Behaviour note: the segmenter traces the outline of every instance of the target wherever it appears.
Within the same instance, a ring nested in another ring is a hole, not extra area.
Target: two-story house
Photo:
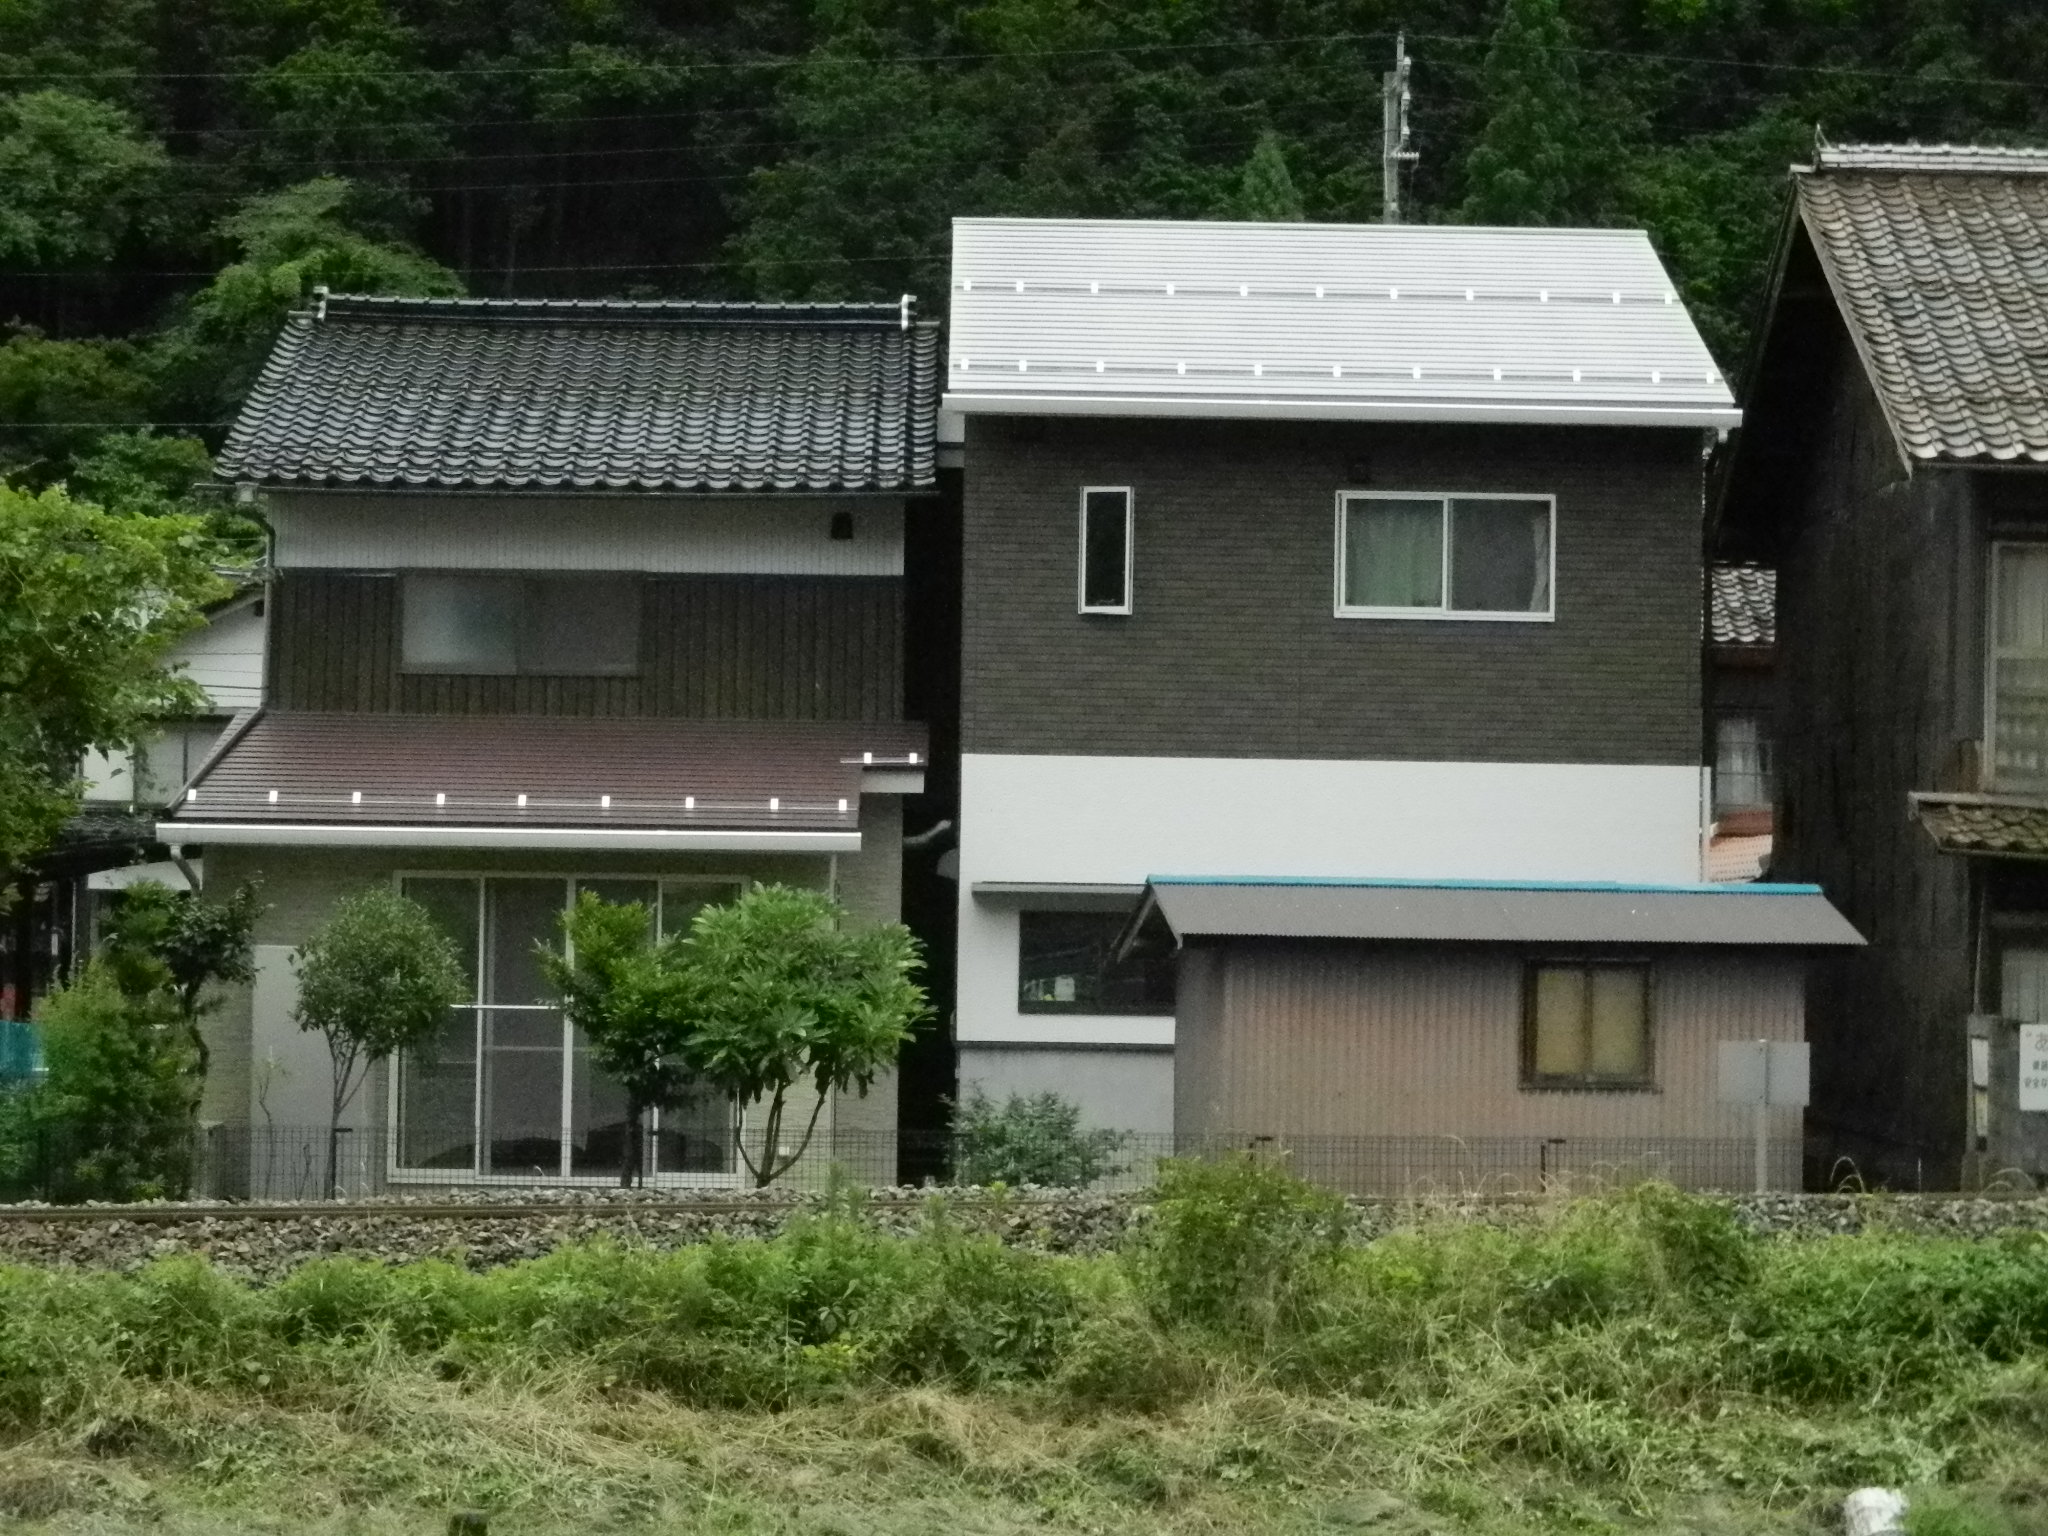
[[[430,908],[457,943],[473,988],[440,1040],[376,1077],[354,1120],[355,1177],[367,1181],[616,1178],[623,1158],[623,1101],[548,999],[533,958],[579,890],[649,903],[665,930],[753,879],[829,886],[860,920],[898,914],[902,798],[922,788],[926,732],[903,716],[905,506],[934,488],[938,331],[901,306],[366,299],[324,295],[290,321],[220,454],[219,471],[270,525],[266,673],[261,706],[238,717],[159,823],[158,836],[187,856],[203,849],[210,890],[262,879],[257,981],[217,1018],[205,1114],[275,1136],[324,1123],[328,1065],[319,1042],[294,1028],[292,956],[347,890],[388,882]],[[708,1103],[666,1111],[650,1133],[654,1177],[733,1174],[734,1107]],[[893,1084],[830,1110],[826,1137],[895,1131]]]
[[[1644,235],[1630,231],[972,219],[955,222],[946,397],[964,432],[958,1043],[962,1085],[1067,1094],[1098,1124],[1182,1134],[1725,1138],[1744,1126],[1714,1101],[1715,1042],[1801,1032],[1800,968],[1806,948],[1855,938],[1811,890],[1705,883],[1712,796],[1701,718],[1702,468],[1708,443],[1739,420],[1728,388]],[[1136,899],[1149,888],[1167,943],[1123,943]],[[1797,1113],[1777,1118],[1779,1177],[1797,1164]]]
[[[2048,1176],[2048,937],[2048,369],[2048,151],[1909,146],[1820,146],[1811,165],[1795,167],[1767,317],[1750,371],[1744,424],[1728,464],[1717,511],[1716,546],[1730,557],[1773,561],[1779,570],[1779,818],[1773,873],[1820,883],[1871,941],[1867,951],[1836,956],[1813,977],[1815,1130],[1829,1161],[1907,1187],[2011,1169]],[[2022,1043],[2033,1044],[2033,1070],[2022,1072]]]

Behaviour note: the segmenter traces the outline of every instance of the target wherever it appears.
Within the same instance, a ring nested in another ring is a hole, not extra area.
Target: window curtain
[[[1993,641],[1993,771],[1997,788],[2048,789],[2048,544],[2001,546],[1996,559],[1996,608]]]
[[[1345,604],[1352,607],[1431,608],[1442,604],[1443,504],[1436,500],[1360,499],[1347,502]]]
[[[1547,612],[1550,608],[1550,506],[1545,500],[1460,498],[1452,502],[1452,609],[1465,612],[1498,613]]]

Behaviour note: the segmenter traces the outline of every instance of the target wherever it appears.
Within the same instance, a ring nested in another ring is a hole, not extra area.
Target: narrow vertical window
[[[1993,572],[1994,593],[1988,678],[1992,783],[1999,790],[2036,792],[2048,788],[2048,543],[2001,543],[1995,546]]]
[[[1079,608],[1083,613],[1128,614],[1132,611],[1132,492],[1127,488],[1085,488],[1081,496],[1080,537]]]

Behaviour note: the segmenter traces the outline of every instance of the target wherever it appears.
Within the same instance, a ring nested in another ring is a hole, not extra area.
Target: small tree
[[[1252,221],[1297,222],[1305,218],[1303,203],[1290,174],[1284,149],[1277,134],[1268,129],[1260,135],[1241,175],[1236,212],[1239,217]]]
[[[333,1071],[327,1163],[327,1188],[336,1189],[340,1121],[374,1064],[424,1042],[447,1023],[450,1011],[469,990],[456,948],[423,907],[391,890],[374,888],[342,900],[330,918],[293,957],[300,988],[295,1017],[301,1029],[324,1035]]]
[[[255,978],[251,934],[261,907],[254,884],[244,882],[225,901],[209,902],[154,882],[140,882],[123,892],[109,922],[104,949],[107,962],[125,992],[161,990],[168,995],[184,1028],[195,1063],[195,1075],[202,1090],[211,1056],[202,1029],[203,1017],[218,1005],[205,994],[211,985],[248,982]]]
[[[963,1184],[1001,1183],[1080,1188],[1124,1170],[1111,1157],[1130,1140],[1127,1132],[1104,1129],[1082,1130],[1080,1106],[1051,1092],[1030,1096],[1012,1093],[999,1107],[976,1087],[956,1107],[954,1130],[956,1181]]]
[[[655,940],[651,912],[640,903],[613,904],[585,890],[561,921],[567,952],[542,948],[541,967],[571,1023],[582,1031],[594,1063],[620,1083],[627,1096],[627,1144],[620,1175],[621,1186],[631,1185],[642,1177],[643,1123],[647,1110],[679,1102],[692,1077],[684,1053],[692,1026],[699,1017],[703,988],[680,939]]]
[[[24,1091],[17,1106],[20,1141],[13,1155],[36,1162],[52,1197],[125,1199],[181,1195],[189,1179],[194,1092],[189,1047],[169,994],[159,989],[131,995],[103,962],[94,961],[72,982],[44,997],[36,1012],[46,1070],[42,1082]]]
[[[766,1187],[806,1152],[827,1096],[834,1091],[865,1093],[879,1071],[891,1062],[928,1010],[924,990],[911,978],[921,964],[916,939],[899,923],[849,930],[844,909],[825,892],[765,884],[697,914],[683,952],[701,980],[701,1016],[688,1037],[686,1052],[696,1077],[742,1104],[762,1106],[758,1159],[741,1136],[741,1155],[757,1187]],[[783,1129],[802,1084],[813,1093],[801,1137],[793,1148],[783,1147]]]

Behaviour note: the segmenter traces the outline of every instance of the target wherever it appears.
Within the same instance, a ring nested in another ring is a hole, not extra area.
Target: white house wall
[[[268,508],[277,566],[340,569],[586,570],[670,573],[886,576],[903,574],[903,512],[900,500],[852,498],[755,499],[747,500],[633,497],[562,498],[347,494],[301,495],[273,495]],[[832,518],[839,511],[852,515],[853,538],[830,538]]]
[[[204,689],[219,714],[231,714],[261,705],[264,676],[265,623],[259,604],[252,599],[234,605],[212,617],[207,624],[180,639],[170,652],[169,663]]]
[[[1701,879],[1702,771],[1696,767],[1442,762],[1044,756],[968,754],[962,759],[958,1040],[963,1044],[1171,1046],[1172,1019],[1023,1014],[1017,1010],[1017,909],[973,896],[980,882],[1137,885],[1154,875],[1256,875],[1689,883]]]

